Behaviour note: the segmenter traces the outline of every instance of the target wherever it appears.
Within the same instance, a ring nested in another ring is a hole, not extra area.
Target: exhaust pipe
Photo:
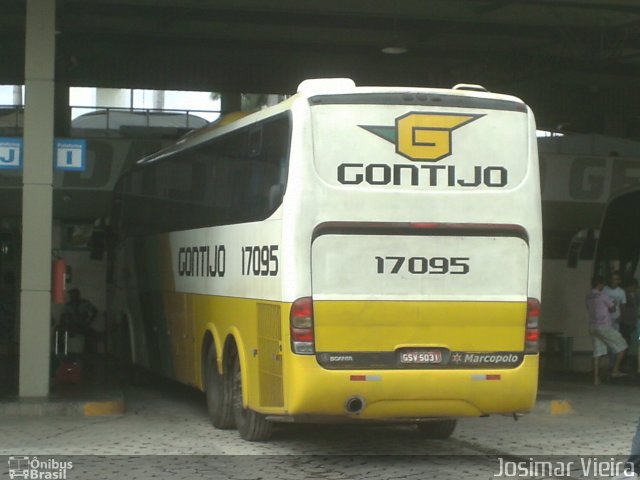
[[[358,396],[354,396],[349,398],[348,398],[345,404],[345,409],[346,413],[351,414],[358,414],[364,409],[365,405],[364,399]]]

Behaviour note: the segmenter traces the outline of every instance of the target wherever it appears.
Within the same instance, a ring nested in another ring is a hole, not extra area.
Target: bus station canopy
[[[56,80],[74,86],[199,90],[225,92],[292,93],[302,79],[318,77],[351,77],[360,85],[450,86],[461,82],[482,84],[490,90],[516,94],[534,108],[540,127],[553,130],[614,134],[626,137],[640,137],[640,123],[635,107],[639,103],[638,78],[640,74],[640,4],[634,0],[378,0],[365,2],[358,0],[272,0],[57,0]],[[24,45],[26,0],[3,0],[0,10],[0,84],[22,84],[24,80]],[[386,54],[381,50],[387,48],[406,53]]]

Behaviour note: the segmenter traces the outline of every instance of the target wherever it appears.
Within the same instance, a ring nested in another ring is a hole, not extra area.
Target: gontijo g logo
[[[395,127],[360,125],[360,127],[396,145],[396,152],[401,155],[413,161],[424,161],[433,162],[438,161],[452,154],[452,132],[457,129],[474,121],[485,115],[479,114],[431,113],[410,112],[396,119]]]
[[[373,186],[437,187],[454,188],[505,188],[508,184],[509,173],[505,165],[475,165],[468,160],[437,164],[437,162],[453,154],[453,131],[485,116],[486,114],[439,113],[410,112],[395,119],[395,126],[365,125],[357,125],[362,129],[395,145],[396,154],[410,160],[409,162],[396,162],[384,157],[384,152],[366,158],[378,158],[383,161],[377,163],[351,162],[340,163],[337,167],[337,181],[343,185],[352,185],[367,184]],[[483,141],[476,135],[469,138],[456,141]]]

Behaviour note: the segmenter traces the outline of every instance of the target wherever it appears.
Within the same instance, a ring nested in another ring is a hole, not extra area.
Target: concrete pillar
[[[272,106],[276,105],[281,102],[284,98],[282,95],[274,94],[268,94],[267,97],[266,105],[268,106]]]
[[[66,138],[70,137],[71,123],[71,119],[69,85],[68,81],[63,81],[59,75],[56,75],[55,87],[54,120],[54,131],[55,137]]]
[[[96,105],[98,108],[105,107],[131,108],[132,104],[132,99],[133,91],[130,89],[96,88]]]
[[[156,90],[153,94],[153,108],[157,110],[161,110],[164,109],[165,103],[165,91],[163,90]]]
[[[55,29],[55,0],[28,0],[26,13],[25,106],[23,185],[23,217],[20,324],[19,396],[24,397],[38,397],[48,395],[49,389],[51,257],[52,207],[54,99]]]
[[[13,86],[13,105],[17,105],[19,106],[23,105],[23,95],[22,86]]]

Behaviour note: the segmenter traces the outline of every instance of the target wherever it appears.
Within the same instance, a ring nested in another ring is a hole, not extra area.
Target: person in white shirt
[[[620,287],[622,279],[619,271],[613,271],[609,278],[609,284],[603,288],[603,292],[615,302],[615,311],[611,313],[611,317],[613,326],[616,330],[620,330],[620,320],[621,314],[627,302],[625,290]]]

